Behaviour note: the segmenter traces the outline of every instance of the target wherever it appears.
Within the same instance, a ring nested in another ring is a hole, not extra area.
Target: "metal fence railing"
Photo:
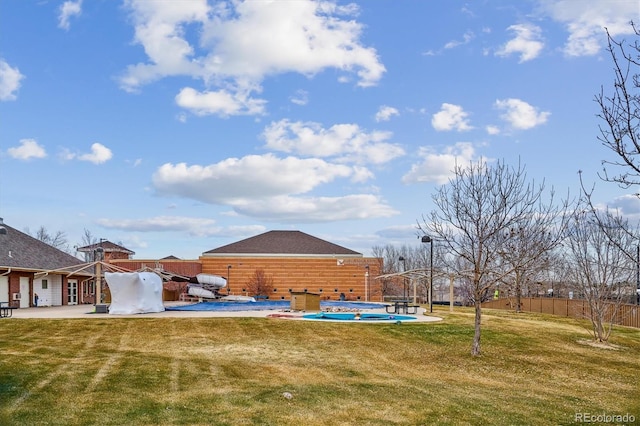
[[[527,298],[523,297],[521,300],[521,310],[527,312],[536,312],[555,315],[582,319],[590,317],[590,308],[587,300],[577,299],[551,298],[544,297],[540,298]],[[638,328],[640,328],[640,305],[622,304],[618,308],[613,319],[614,324]],[[488,301],[482,303],[482,308],[497,309],[504,309],[508,310],[515,309],[515,298],[502,298]],[[615,308],[609,311],[614,312]],[[612,309],[615,306],[611,304]]]

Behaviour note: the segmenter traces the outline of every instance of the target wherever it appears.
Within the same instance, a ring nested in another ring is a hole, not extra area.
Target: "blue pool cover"
[[[245,302],[221,301],[205,302],[188,305],[167,307],[165,309],[169,311],[238,311],[261,310],[276,310],[289,309],[291,304],[290,300],[278,300],[268,301]],[[341,308],[344,309],[377,309],[382,308],[386,305],[380,303],[362,302],[334,301],[321,301],[320,304],[321,309]]]
[[[367,313],[358,314],[354,313],[340,313],[323,312],[319,313],[303,315],[303,319],[314,320],[343,321],[354,321],[369,322],[373,321],[396,322],[411,320],[415,320],[417,318],[411,316],[391,314]]]

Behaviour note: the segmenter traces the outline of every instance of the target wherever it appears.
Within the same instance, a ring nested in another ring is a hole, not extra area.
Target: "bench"
[[[385,308],[387,313],[402,314],[417,314],[417,311],[420,306],[418,305],[409,304],[409,300],[398,300],[400,301],[395,301],[393,305],[387,305]],[[392,308],[392,311],[389,309]]]
[[[409,314],[417,314],[417,311],[420,306],[418,305],[407,305],[406,308],[406,313]]]
[[[0,302],[0,318],[12,317],[12,310],[17,308],[13,306],[10,306],[8,302]]]

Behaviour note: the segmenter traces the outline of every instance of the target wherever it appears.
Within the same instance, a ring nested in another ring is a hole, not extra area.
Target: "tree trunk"
[[[471,353],[474,357],[480,355],[481,349],[481,343],[480,345],[481,337],[481,295],[476,292],[475,299],[475,331]]]
[[[521,301],[522,292],[519,274],[517,272],[516,275],[515,291],[516,299],[516,310],[517,314],[522,312]]]

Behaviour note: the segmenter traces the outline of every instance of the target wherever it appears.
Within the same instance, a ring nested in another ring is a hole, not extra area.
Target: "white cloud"
[[[239,213],[264,220],[270,221],[303,223],[326,222],[343,220],[364,219],[383,217],[389,217],[399,213],[382,201],[379,196],[368,194],[357,194],[338,197],[299,197],[281,196],[258,200],[247,200],[243,203],[238,203],[234,207]]]
[[[130,8],[135,27],[135,42],[142,45],[150,63],[139,63],[128,67],[120,82],[123,89],[134,92],[140,86],[167,76],[187,75],[199,78],[205,77],[199,58],[194,58],[194,49],[184,37],[185,30],[190,24],[201,28],[208,18],[209,8],[206,0],[193,0],[184,2],[137,0],[130,0],[125,3]]]
[[[70,27],[70,19],[75,16],[80,16],[82,11],[82,0],[75,1],[66,1],[60,6],[59,10],[58,23],[58,27],[68,31]]]
[[[368,133],[355,124],[336,124],[327,129],[323,128],[319,123],[309,122],[291,122],[285,119],[277,122],[273,122],[265,128],[262,136],[266,142],[266,147],[273,150],[305,156],[322,157],[332,157],[341,162],[347,162],[359,164],[383,164],[405,154],[400,146],[387,142],[393,135],[388,132],[376,131]]]
[[[353,172],[349,166],[331,164],[319,159],[301,159],[293,157],[279,158],[271,154],[246,156],[240,159],[232,158],[207,166],[193,165],[189,166],[184,163],[174,164],[167,163],[160,167],[153,176],[153,184],[158,192],[195,199],[203,202],[217,204],[234,203],[234,200],[267,197],[286,194],[299,194],[307,192],[322,184],[328,183],[338,178],[349,178]]]
[[[4,59],[0,59],[0,101],[11,101],[17,99],[16,93],[21,85],[21,80],[25,77],[20,72],[18,68],[11,67]]]
[[[494,125],[487,125],[486,128],[487,133],[490,135],[495,135],[500,134],[501,131],[499,127]]]
[[[508,27],[508,30],[515,33],[515,37],[509,41],[495,53],[499,56],[509,56],[512,54],[519,54],[520,58],[519,62],[521,63],[537,58],[544,47],[541,34],[541,29],[536,25],[526,24],[518,24]]]
[[[66,148],[62,149],[59,154],[59,158],[65,161],[68,161],[76,159],[82,161],[90,162],[97,165],[109,161],[113,155],[110,149],[99,143],[95,143],[91,145],[91,152],[89,153],[81,154],[75,153]],[[140,164],[141,160],[135,160],[134,167]]]
[[[454,176],[453,172],[456,164],[464,164],[476,160],[476,156],[474,147],[471,143],[459,142],[454,145],[445,149],[443,153],[438,153],[427,147],[421,147],[417,155],[421,158],[421,162],[412,165],[411,170],[406,174],[402,178],[403,183],[408,184],[424,182],[433,182],[437,184],[445,184]]]
[[[91,146],[91,152],[89,153],[77,155],[77,158],[82,161],[87,161],[96,164],[100,164],[104,163],[112,158],[112,153],[110,149],[99,143],[93,143]]]
[[[620,214],[628,218],[632,217],[636,218],[640,217],[640,200],[636,194],[628,194],[616,198],[609,204],[608,208],[613,208],[617,210]]]
[[[16,147],[8,148],[7,153],[13,158],[21,160],[29,160],[35,158],[45,158],[47,155],[44,147],[38,144],[35,139],[20,139],[20,146]]]
[[[537,108],[521,100],[517,99],[509,98],[510,99],[496,100],[495,105],[499,110],[506,111],[501,116],[501,118],[508,122],[512,128],[523,130],[529,129],[545,123],[550,115],[550,112],[539,112]]]
[[[467,118],[469,114],[465,112],[461,106],[447,103],[443,103],[439,112],[433,115],[432,120],[432,125],[436,131],[451,131],[449,130],[466,131],[472,129]]]
[[[304,90],[297,90],[295,94],[296,95],[294,95],[290,97],[290,101],[295,104],[298,105],[302,106],[307,104],[308,102],[308,92]]]
[[[542,10],[553,19],[566,25],[569,35],[563,51],[568,56],[575,56],[596,55],[606,44],[606,35],[603,28],[607,27],[612,36],[631,35],[634,31],[628,23],[632,20],[637,22],[640,14],[640,7],[637,1],[631,0],[594,0],[586,1],[564,0],[539,0]]]
[[[141,219],[107,219],[103,218],[96,221],[98,225],[110,229],[115,229],[128,232],[176,232],[174,231],[186,232],[193,236],[207,236],[214,232],[218,233],[219,229],[215,225],[215,220],[209,219],[174,216],[158,216],[156,217]]]
[[[175,98],[177,105],[190,111],[199,116],[210,115],[218,115],[224,117],[235,115],[250,115],[263,114],[266,101],[261,99],[255,99],[248,97],[246,93],[238,91],[231,93],[226,90],[199,92],[192,88],[183,88]]]
[[[468,44],[470,42],[475,38],[475,34],[471,31],[467,31],[463,36],[462,40],[453,40],[449,42],[444,45],[444,49],[451,49],[459,46],[462,45]]]
[[[153,184],[158,194],[169,196],[178,196],[212,204],[229,205],[239,214],[270,220],[283,221],[306,222],[328,221],[342,219],[358,219],[364,217],[379,217],[394,214],[393,210],[380,200],[377,196],[366,194],[356,194],[334,197],[301,196],[320,186],[341,178],[361,179],[363,172],[367,178],[367,172],[360,169],[337,164],[331,164],[319,159],[279,158],[271,154],[266,154],[261,156],[253,155],[238,159],[232,158],[207,166],[179,164],[164,164],[153,174]]]
[[[191,107],[201,114],[261,114],[264,101],[256,100],[261,107],[249,106],[252,92],[261,90],[261,82],[270,75],[293,72],[311,76],[328,68],[342,70],[342,76],[356,74],[359,86],[365,87],[377,84],[385,70],[374,49],[363,46],[360,41],[362,25],[353,18],[358,9],[354,4],[342,7],[332,3],[310,0],[298,0],[294,2],[273,1],[221,2],[210,8],[206,0],[193,0],[186,2],[175,2],[140,0],[129,0],[127,4],[135,24],[135,41],[144,47],[149,62],[129,66],[120,81],[122,89],[135,92],[143,85],[164,77],[184,75],[202,80],[206,87],[202,93],[213,96],[197,99],[205,106]],[[191,95],[191,101],[196,102],[195,91],[184,93],[179,94],[188,107],[187,95]],[[187,34],[199,34],[199,40],[188,40]],[[247,102],[240,102],[235,92],[245,92],[239,97]]]
[[[385,241],[402,241],[401,245],[411,238],[415,238],[418,231],[415,222],[414,224],[389,226],[389,227],[376,231],[376,235],[380,237]]]
[[[399,111],[395,108],[388,106],[384,105],[379,108],[379,109],[375,116],[375,120],[378,122],[383,121],[389,121],[392,116],[397,116],[399,115]]]

